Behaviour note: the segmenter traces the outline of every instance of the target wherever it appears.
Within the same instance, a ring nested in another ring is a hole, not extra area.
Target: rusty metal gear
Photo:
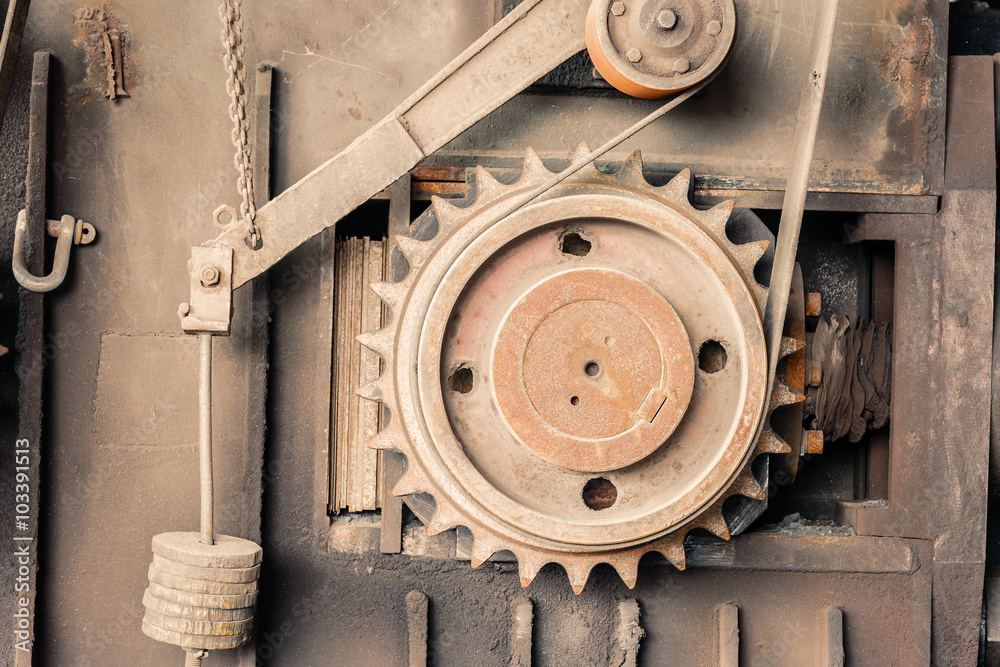
[[[767,359],[761,321],[767,291],[753,276],[768,241],[734,244],[725,233],[734,202],[699,211],[687,200],[692,177],[687,169],[659,188],[645,182],[638,152],[613,174],[600,173],[592,164],[531,203],[510,213],[504,204],[552,176],[530,149],[518,181],[505,185],[479,167],[469,204],[460,208],[437,197],[411,235],[396,240],[410,267],[404,280],[371,286],[390,308],[388,326],[358,339],[385,359],[385,373],[358,393],[386,404],[390,422],[369,445],[405,454],[407,470],[392,492],[397,496],[431,495],[435,510],[424,515],[430,535],[463,525],[472,533],[474,568],[502,549],[515,553],[524,587],[547,562],[561,563],[578,594],[596,563],[610,563],[630,588],[635,585],[640,557],[655,550],[680,569],[685,568],[684,537],[698,527],[727,540],[731,534],[722,504],[734,495],[763,501],[766,493],[750,467],[758,456],[792,451],[766,423],[757,439],[758,424],[777,407],[803,400],[779,381],[766,400]],[[782,354],[799,349],[798,343],[787,339]]]

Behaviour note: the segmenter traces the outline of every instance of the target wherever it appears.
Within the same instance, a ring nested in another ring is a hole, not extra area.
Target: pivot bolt
[[[218,285],[220,281],[220,272],[215,266],[206,266],[201,273],[201,285],[206,288]]]
[[[722,27],[720,22],[716,20],[712,20],[707,24],[706,29],[707,33],[712,36],[716,36],[720,34]]]
[[[626,55],[629,61],[633,63],[638,63],[642,58],[642,54],[638,48],[634,48],[634,47],[629,49]]]
[[[674,62],[673,66],[676,73],[684,73],[690,70],[690,63],[687,59],[683,58],[677,58]]]
[[[656,21],[660,28],[667,30],[673,29],[677,23],[677,16],[673,10],[665,9],[657,15]]]
[[[611,12],[614,16],[622,16],[624,13],[626,8],[623,2],[613,2],[610,8]]]

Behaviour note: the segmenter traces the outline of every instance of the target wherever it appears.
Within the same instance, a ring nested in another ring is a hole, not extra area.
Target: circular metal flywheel
[[[588,13],[585,31],[588,53],[601,76],[619,90],[631,96],[648,99],[660,98],[696,85],[722,66],[734,40],[736,28],[736,13],[733,0],[593,0]]]
[[[725,234],[732,201],[702,212],[689,203],[690,174],[687,169],[661,188],[646,183],[638,153],[613,175],[600,172],[591,165],[526,206],[500,216],[512,197],[537,187],[553,176],[530,149],[519,180],[506,186],[479,167],[473,194],[462,208],[438,198],[414,227],[413,236],[396,239],[410,266],[405,280],[372,285],[391,310],[388,327],[358,339],[385,359],[385,373],[358,393],[387,405],[391,420],[371,446],[403,452],[408,466],[393,495],[430,494],[436,509],[425,521],[431,534],[464,525],[471,533],[473,567],[503,549],[515,553],[525,587],[547,562],[561,563],[578,593],[596,563],[610,563],[632,587],[641,555],[654,550],[684,569],[684,536],[695,527],[729,538],[723,503],[731,495],[762,500],[766,495],[750,464],[758,455],[791,451],[767,425],[759,425],[776,406],[801,399],[780,384],[767,400],[767,358],[761,320],[767,290],[754,279],[754,267],[769,245],[766,240],[736,245]]]

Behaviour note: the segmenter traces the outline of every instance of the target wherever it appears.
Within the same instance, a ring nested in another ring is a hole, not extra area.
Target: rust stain
[[[137,70],[130,56],[130,38],[127,24],[111,11],[106,3],[100,6],[82,7],[72,14],[74,25],[74,45],[84,50],[87,62],[87,70],[85,80],[74,87],[74,95],[81,105],[94,99],[116,99],[127,96],[137,83]]]
[[[913,120],[914,112],[927,107],[930,90],[930,79],[925,72],[931,65],[931,56],[934,52],[934,37],[933,26],[929,18],[923,17],[901,28],[901,38],[890,40],[890,48],[879,63],[879,70],[886,81],[894,85],[900,98],[902,105],[907,109],[907,120]]]

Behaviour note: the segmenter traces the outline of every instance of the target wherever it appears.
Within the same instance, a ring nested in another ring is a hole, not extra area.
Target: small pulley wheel
[[[646,99],[658,99],[694,86],[709,76],[723,64],[733,42],[736,28],[736,14],[733,0],[593,0],[588,14],[586,28],[586,42],[589,54],[601,76],[618,90],[631,96]]]

